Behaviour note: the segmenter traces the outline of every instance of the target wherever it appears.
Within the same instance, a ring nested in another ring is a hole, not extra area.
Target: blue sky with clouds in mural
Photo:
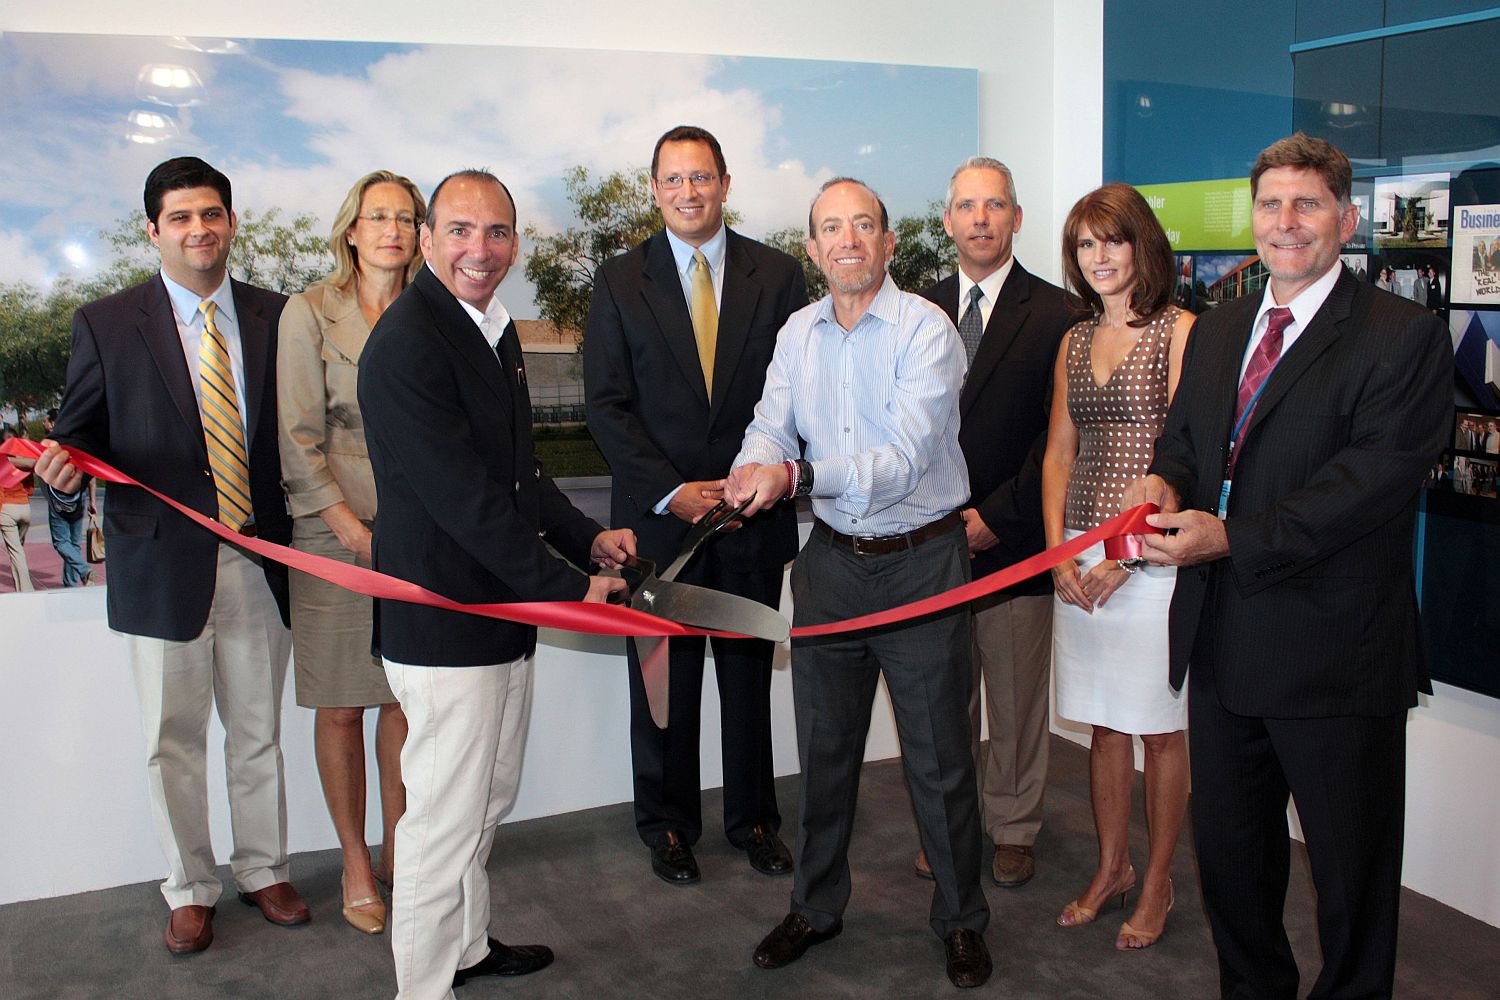
[[[387,168],[409,176],[426,190],[452,169],[480,164],[496,171],[514,191],[523,224],[556,231],[574,222],[560,179],[576,163],[598,172],[648,165],[654,139],[668,127],[685,122],[703,125],[720,137],[732,177],[730,201],[750,236],[805,222],[808,201],[820,181],[837,174],[859,175],[883,194],[894,217],[916,213],[941,197],[952,166],[977,148],[977,74],[972,70],[804,60],[481,46],[421,46],[344,42],[7,33],[0,37],[0,134],[10,139],[0,162],[0,281],[48,285],[60,275],[87,276],[101,265],[106,248],[97,234],[140,204],[141,183],[153,164],[173,155],[198,154],[224,170],[234,182],[236,207],[313,213],[326,224],[352,181],[370,169]],[[518,268],[501,293],[522,316],[528,309]]]

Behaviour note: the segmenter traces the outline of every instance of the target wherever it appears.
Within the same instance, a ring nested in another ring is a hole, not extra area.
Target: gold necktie
[[[701,251],[695,251],[691,273],[691,311],[692,323],[708,396],[712,399],[718,316],[714,293],[712,274],[705,257]]]
[[[237,532],[249,521],[253,511],[248,474],[248,454],[227,345],[215,322],[216,306],[212,300],[204,300],[199,307],[205,321],[199,357],[201,398],[200,406],[209,462],[218,495],[218,520]]]

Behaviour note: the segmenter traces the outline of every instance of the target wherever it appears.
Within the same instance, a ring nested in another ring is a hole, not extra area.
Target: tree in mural
[[[96,276],[82,283],[60,278],[47,292],[23,283],[0,284],[0,405],[15,406],[22,414],[57,404],[64,387],[71,337],[72,314],[80,305],[142,282],[156,274],[160,260],[144,229],[144,211],[136,210],[99,234],[111,248],[112,258]],[[250,209],[241,214],[229,261],[231,273],[239,279],[288,294],[300,291],[331,269],[332,263],[315,217],[304,212],[282,223],[279,209],[272,208],[260,213]]]
[[[532,224],[524,230],[532,245],[523,271],[536,290],[535,301],[541,316],[559,329],[581,337],[586,325],[594,272],[605,260],[639,244],[662,227],[661,217],[650,191],[648,168],[615,171],[596,180],[583,165],[574,166],[565,175],[564,188],[580,224],[555,234],[545,233]],[[725,222],[730,225],[738,224],[738,214],[725,210]]]
[[[939,202],[930,202],[925,215],[901,217],[892,224],[897,240],[894,252],[888,266],[889,273],[899,288],[911,292],[919,292],[937,282],[954,270],[956,258],[952,243],[944,229],[942,219],[943,205]]]
[[[826,295],[828,290],[825,276],[806,251],[807,233],[802,227],[788,227],[768,234],[763,241],[768,245],[784,252],[797,259],[804,272],[809,300],[815,301]]]

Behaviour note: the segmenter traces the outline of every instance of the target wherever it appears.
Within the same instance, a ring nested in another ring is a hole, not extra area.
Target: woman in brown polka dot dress
[[[1099,850],[1099,868],[1081,896],[1066,905],[1056,922],[1069,928],[1091,923],[1105,903],[1138,887],[1127,844],[1136,733],[1145,745],[1145,776],[1150,853],[1134,912],[1121,928],[1114,945],[1121,950],[1148,947],[1161,935],[1172,902],[1171,861],[1185,812],[1188,790],[1185,693],[1174,692],[1168,683],[1167,618],[1176,570],[1144,566],[1134,571],[1104,558],[1101,544],[1055,569],[1054,660],[1059,715],[1093,726],[1090,759],[1091,789]],[[1075,325],[1060,348],[1043,476],[1043,507],[1048,546],[1056,546],[1121,512],[1125,486],[1146,473],[1177,380],[1192,315],[1170,304],[1174,279],[1173,257],[1166,237],[1143,197],[1127,184],[1108,184],[1082,198],[1070,212],[1063,234],[1064,268],[1070,284],[1092,307],[1093,317]]]

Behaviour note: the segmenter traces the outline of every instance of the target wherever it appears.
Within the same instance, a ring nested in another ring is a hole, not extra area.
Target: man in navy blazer
[[[921,293],[943,309],[964,337],[969,364],[960,399],[960,441],[971,483],[971,505],[962,509],[974,578],[986,576],[1045,549],[1041,510],[1040,469],[1050,408],[1052,368],[1062,336],[1079,317],[1078,306],[1062,289],[1029,273],[1013,256],[1012,247],[1024,219],[1011,172],[1002,162],[988,157],[971,157],[959,165],[949,181],[943,223],[957,250],[959,271]],[[1022,886],[1035,875],[1033,847],[1042,824],[1048,758],[1052,599],[1051,575],[1044,572],[972,605],[973,677],[969,708],[984,825],[995,848],[991,878],[1002,887]],[[980,745],[982,703],[990,725],[988,744]],[[917,874],[932,877],[924,855],[918,854]]]
[[[419,238],[427,266],[380,317],[361,356],[358,393],[380,505],[372,540],[373,567],[466,604],[602,600],[625,586],[621,579],[585,575],[591,563],[619,563],[636,549],[630,531],[606,531],[572,505],[541,468],[534,455],[530,405],[517,329],[495,292],[514,261],[517,249],[516,208],[503,184],[489,172],[466,169],[443,180],[433,192]],[[508,946],[489,936],[490,908],[488,861],[497,825],[516,799],[530,708],[535,627],[394,600],[376,601],[374,646],[410,726],[401,759],[408,806],[397,827],[390,931],[400,997],[441,998],[474,976],[528,974],[551,964],[552,952],[544,946]]]
[[[1222,995],[1235,998],[1295,998],[1299,975],[1282,922],[1289,866],[1287,799],[1294,800],[1312,867],[1323,968],[1308,997],[1390,997],[1393,986],[1402,855],[1406,714],[1428,686],[1414,590],[1412,543],[1417,493],[1452,428],[1452,348],[1444,324],[1422,306],[1359,282],[1340,264],[1339,251],[1356,227],[1349,160],[1330,144],[1298,133],[1263,150],[1251,174],[1253,234],[1270,280],[1265,292],[1222,305],[1200,318],[1189,342],[1180,385],[1148,476],[1134,485],[1127,502],[1155,501],[1163,508],[1150,522],[1176,534],[1144,537],[1149,560],[1181,567],[1170,613],[1171,683],[1190,682],[1194,830],[1205,902],[1219,956]]]
[[[110,627],[125,634],[143,718],[153,814],[170,872],[161,889],[172,910],[164,940],[174,954],[203,950],[212,942],[212,911],[221,892],[209,830],[205,764],[208,714],[215,704],[226,731],[225,760],[234,842],[230,863],[241,897],[279,925],[306,922],[310,913],[287,881],[286,811],[279,716],[289,648],[286,570],[217,539],[138,487],[110,484],[104,514],[109,573],[107,601]],[[75,315],[64,402],[36,472],[61,495],[80,489],[82,478],[64,449],[78,447],[210,517],[220,516],[221,502],[210,464],[200,401],[205,391],[199,358],[210,311],[227,349],[249,472],[240,500],[240,533],[287,544],[292,528],[282,492],[275,415],[276,328],[285,297],[229,278],[226,264],[236,224],[228,178],[197,157],[179,157],[156,166],[145,183],[146,231],[160,252],[161,273],[151,280],[80,308]]]
[[[590,430],[612,469],[612,524],[634,529],[646,557],[661,565],[673,560],[694,520],[714,505],[758,400],[779,330],[791,313],[807,304],[804,275],[794,258],[731,231],[722,223],[730,179],[719,143],[701,127],[677,126],[659,138],[653,155],[651,183],[666,229],[601,265],[595,276],[583,356]],[[701,877],[691,847],[701,836],[699,733],[705,642],[701,637],[669,640],[669,720],[664,730],[653,723],[633,642],[628,645],[636,826],[650,850],[654,873],[672,885],[692,884]],[[713,640],[722,723],[725,833],[756,870],[773,876],[791,872],[793,860],[777,833],[781,821],[774,790],[769,699],[773,645],[761,639]],[[679,579],[779,607],[785,564],[796,555],[796,509],[786,503],[760,515],[702,549]],[[702,327],[706,343],[698,344],[692,311],[694,271],[697,255],[704,256],[703,308],[714,311],[715,328]]]

